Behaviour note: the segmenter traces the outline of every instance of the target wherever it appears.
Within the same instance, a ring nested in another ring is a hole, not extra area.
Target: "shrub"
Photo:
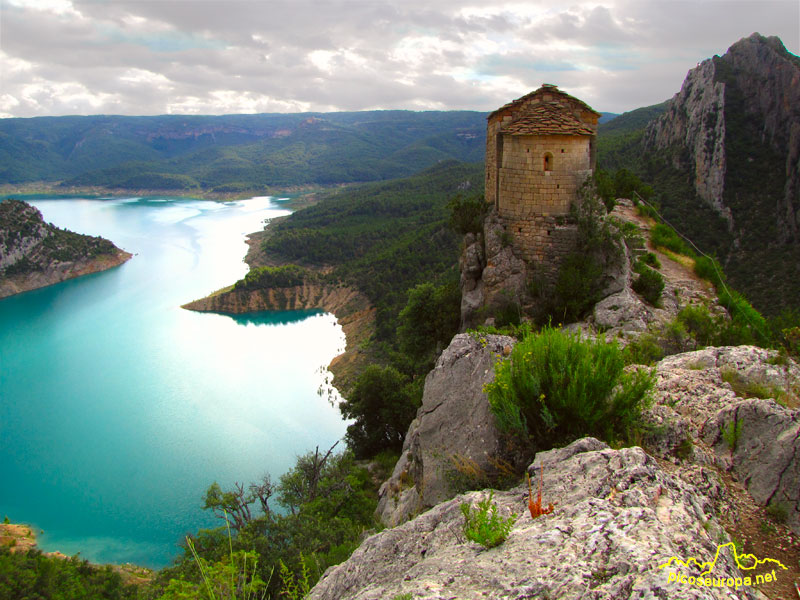
[[[468,539],[480,544],[488,549],[495,547],[504,542],[517,519],[517,515],[513,513],[506,519],[499,516],[496,504],[492,502],[494,492],[490,492],[489,496],[478,503],[478,510],[473,510],[468,502],[462,503],[460,508],[465,520],[463,532]]]
[[[623,349],[623,354],[626,364],[631,364],[652,365],[663,358],[665,354],[664,350],[658,342],[658,337],[651,333],[646,333],[631,342]]]
[[[723,288],[718,294],[720,303],[727,309],[731,317],[731,322],[721,335],[721,341],[726,345],[756,344],[764,347],[769,344],[767,323],[763,316],[739,293],[728,288]]]
[[[584,340],[579,336],[546,326],[541,332],[527,336],[513,348],[510,358],[496,363],[494,381],[486,386],[491,408],[501,429],[514,435],[528,436],[535,448],[548,448],[590,435],[608,440],[631,439],[638,433],[641,426],[641,412],[655,377],[649,370],[623,371],[625,364],[622,352],[615,343],[606,343],[603,337],[596,341]]]
[[[645,264],[656,269],[661,269],[661,264],[657,257],[654,253],[650,252],[645,252],[647,253],[643,254],[640,260]]]
[[[657,246],[666,248],[676,253],[689,256],[693,256],[693,252],[689,247],[684,240],[679,237],[675,230],[668,226],[663,224],[657,224],[651,230],[650,234],[652,243]]]
[[[465,198],[462,194],[458,194],[449,200],[448,207],[450,210],[450,226],[457,232],[463,235],[470,233],[478,233],[482,231],[484,219],[490,207],[482,195]]]
[[[555,286],[554,305],[550,312],[550,316],[564,322],[573,322],[578,320],[590,309],[595,305],[598,299],[598,284],[602,275],[602,269],[600,265],[591,255],[583,253],[573,253],[566,257],[560,268]]]
[[[718,333],[719,325],[711,315],[707,307],[699,305],[687,305],[678,313],[677,318],[683,325],[690,336],[694,338],[695,342],[695,347],[711,345]]]
[[[659,218],[657,210],[651,206],[640,203],[637,206],[637,213],[639,216],[648,217],[652,219],[657,221]]]
[[[658,272],[647,266],[643,262],[638,261],[634,269],[638,276],[632,283],[633,290],[640,294],[648,303],[654,306],[658,306],[665,285],[663,276]]]
[[[695,260],[694,271],[698,276],[710,282],[718,289],[725,280],[725,277],[720,264],[716,259],[703,256],[698,256]]]

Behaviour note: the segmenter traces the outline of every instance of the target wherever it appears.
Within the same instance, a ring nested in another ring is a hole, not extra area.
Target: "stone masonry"
[[[580,187],[592,173],[595,165],[595,140],[599,114],[579,100],[561,91],[555,86],[544,84],[541,88],[498,109],[488,117],[486,161],[486,200],[495,206],[513,240],[514,246],[526,261],[536,264],[545,275],[553,276],[561,259],[574,248],[575,233],[567,218],[572,204],[577,201]]]

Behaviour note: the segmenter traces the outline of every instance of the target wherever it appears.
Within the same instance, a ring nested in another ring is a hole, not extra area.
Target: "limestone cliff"
[[[182,305],[189,310],[237,314],[260,311],[283,310],[321,309],[334,314],[344,330],[346,341],[345,353],[333,359],[329,367],[335,378],[335,386],[343,393],[351,385],[359,365],[364,359],[360,345],[371,337],[374,327],[374,309],[363,294],[349,287],[319,282],[306,281],[303,285],[284,288],[270,288],[251,290],[237,290],[229,287],[205,298]]]
[[[799,241],[800,198],[798,194],[800,180],[800,59],[788,52],[777,37],[766,38],[756,33],[732,45],[726,54],[708,59],[689,72],[679,93],[670,101],[666,113],[649,124],[646,146],[660,150],[680,146],[687,152],[673,156],[675,167],[691,169],[697,195],[713,206],[734,228],[734,217],[724,198],[728,166],[726,147],[736,142],[729,138],[742,132],[730,130],[729,120],[750,120],[761,135],[761,142],[776,151],[785,160],[781,166],[785,181],[775,216],[783,240]]]
[[[661,195],[662,211],[675,226],[688,235],[706,251],[718,253],[734,286],[742,290],[762,312],[777,313],[781,307],[796,307],[800,291],[800,153],[800,59],[786,50],[779,38],[754,34],[733,44],[724,55],[707,59],[689,72],[680,91],[669,101],[667,111],[648,125],[644,138],[644,170]],[[717,228],[714,213],[725,224]]]
[[[35,207],[17,200],[0,201],[0,298],[49,285],[79,276],[105,270],[119,265],[131,258],[131,254],[119,249],[111,242],[102,238],[78,234],[45,223],[41,214]]]

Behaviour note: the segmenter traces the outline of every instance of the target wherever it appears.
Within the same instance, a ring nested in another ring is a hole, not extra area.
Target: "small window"
[[[551,153],[546,153],[544,156],[544,171],[552,171],[553,162],[553,158]]]
[[[563,149],[561,149],[561,153],[565,153],[565,150]]]

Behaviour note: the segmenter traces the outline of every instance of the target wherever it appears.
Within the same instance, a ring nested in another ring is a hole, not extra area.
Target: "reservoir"
[[[177,545],[187,533],[223,523],[202,509],[206,488],[216,480],[225,488],[257,480],[267,473],[275,480],[294,465],[297,454],[329,447],[345,433],[346,423],[323,389],[330,376],[325,367],[344,347],[344,335],[332,315],[319,312],[250,313],[239,317],[183,310],[179,306],[232,283],[247,273],[245,234],[262,229],[264,220],[287,214],[286,204],[268,197],[231,202],[161,198],[97,199],[47,199],[31,201],[50,223],[82,233],[104,236],[135,256],[120,267],[0,300],[0,519],[32,524],[40,533],[39,548],[102,562],[131,562],[152,567],[166,566],[179,551]]]

